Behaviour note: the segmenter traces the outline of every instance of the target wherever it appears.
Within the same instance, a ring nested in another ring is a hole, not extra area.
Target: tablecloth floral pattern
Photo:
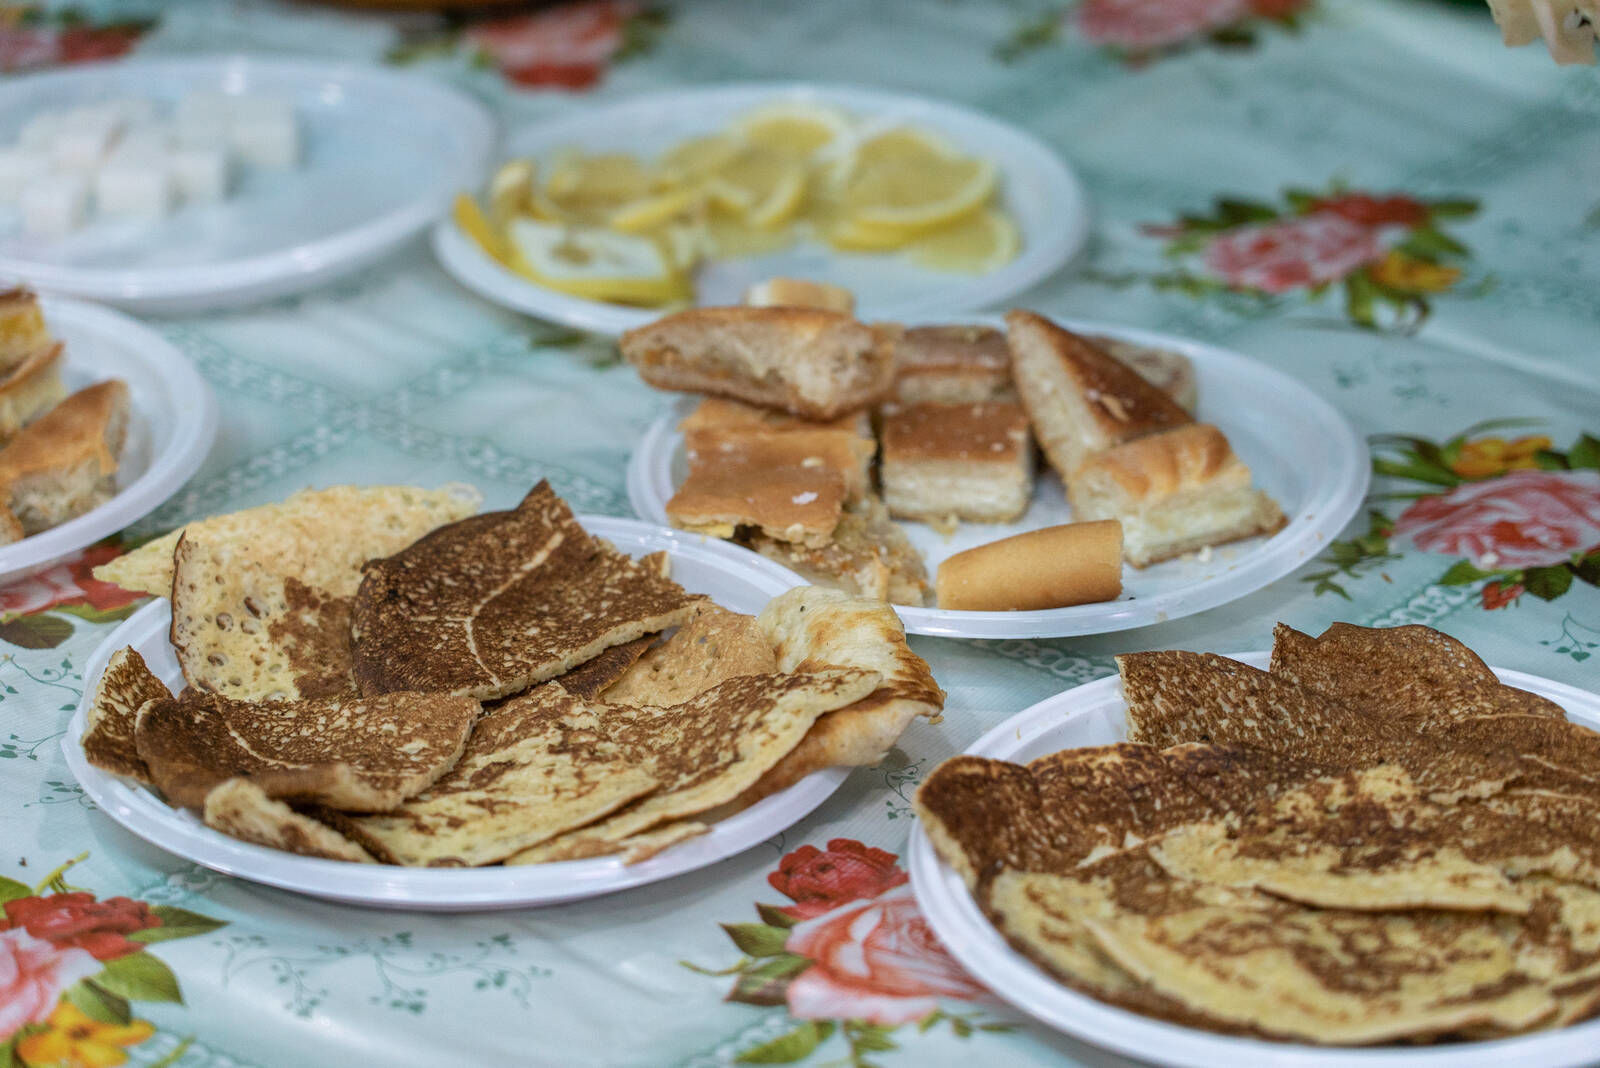
[[[997,721],[1055,692],[1111,673],[1118,650],[1172,646],[1234,652],[1265,647],[1276,620],[1314,631],[1337,619],[1369,624],[1428,623],[1460,636],[1494,663],[1593,688],[1600,684],[1600,306],[1593,289],[1600,272],[1600,83],[1589,69],[1556,69],[1539,50],[1505,51],[1485,9],[1419,0],[1028,0],[756,5],[714,0],[666,5],[590,0],[475,23],[258,2],[129,1],[0,10],[0,67],[84,59],[66,44],[72,27],[114,27],[136,55],[243,49],[393,63],[478,93],[509,125],[654,87],[749,78],[868,82],[965,101],[1033,130],[1078,166],[1096,203],[1095,242],[1079,263],[1018,301],[1046,312],[1117,321],[1220,343],[1284,369],[1333,401],[1373,443],[1376,478],[1366,512],[1292,576],[1204,615],[1122,634],[1075,640],[912,640],[951,695],[944,724],[914,726],[881,766],[860,770],[814,815],[743,855],[669,882],[557,908],[447,916],[354,909],[309,900],[217,875],[142,844],[93,808],[66,770],[60,748],[89,654],[135,603],[87,574],[92,563],[188,518],[278,498],[309,483],[473,480],[500,506],[544,476],[582,511],[628,515],[622,468],[633,442],[668,401],[640,386],[605,342],[502,312],[460,290],[418,245],[340,285],[257,308],[153,323],[197,363],[222,400],[224,429],[203,471],[133,531],[0,593],[0,1065],[382,1065],[1111,1064],[1115,1058],[1028,1023],[961,971],[918,915],[902,863],[916,783]],[[25,37],[44,27],[59,45],[9,60]]]

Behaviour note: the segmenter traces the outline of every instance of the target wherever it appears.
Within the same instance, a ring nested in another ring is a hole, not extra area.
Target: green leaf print
[[[132,1019],[131,1008],[127,999],[98,986],[92,981],[82,981],[69,988],[63,997],[91,1018],[100,1022],[116,1025],[125,1025]]]
[[[145,951],[108,962],[102,972],[91,979],[95,984],[112,993],[134,1001],[150,1001],[182,1003],[181,991],[176,977],[165,963]]]
[[[1551,601],[1566,593],[1572,584],[1574,575],[1571,568],[1564,564],[1528,569],[1524,572],[1523,583],[1528,592],[1543,600]]]
[[[744,923],[742,924],[722,924],[723,929],[742,952],[754,957],[772,957],[784,953],[784,946],[788,936],[787,930],[765,924]]]
[[[0,639],[21,648],[35,650],[58,647],[72,635],[74,628],[67,620],[52,614],[30,615],[0,623]]]
[[[221,921],[180,908],[157,905],[150,910],[163,921],[161,926],[143,929],[126,936],[131,940],[148,944],[206,934],[226,925],[226,921]]]
[[[837,1025],[828,1021],[808,1021],[794,1030],[742,1053],[736,1057],[736,1063],[753,1064],[788,1064],[804,1060],[835,1032]]]
[[[29,886],[11,878],[0,876],[0,904],[9,901],[32,896],[33,890]]]

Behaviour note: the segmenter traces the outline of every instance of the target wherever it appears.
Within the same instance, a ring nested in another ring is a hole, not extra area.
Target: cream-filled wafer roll
[[[1018,611],[1044,609],[1111,600],[1120,595],[1122,584],[1122,530],[1119,520],[1105,520],[1060,525],[1009,537],[956,554],[939,564],[936,582],[938,608],[985,611]]]

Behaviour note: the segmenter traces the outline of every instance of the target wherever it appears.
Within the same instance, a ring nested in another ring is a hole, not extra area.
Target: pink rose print
[[[966,974],[940,944],[919,911],[909,886],[899,886],[873,899],[850,903],[797,924],[788,935],[785,950],[814,962],[787,986],[789,1014],[800,1019],[856,1019],[891,1027],[923,1018],[937,1009],[940,996],[971,1000],[986,997],[987,990]]]
[[[128,20],[98,24],[80,19],[70,20],[62,13],[53,13],[37,5],[0,5],[0,72],[15,72],[119,57],[129,52],[154,24],[153,20]]]
[[[0,931],[0,1042],[6,1041],[25,1025],[43,1023],[48,1017],[64,991],[77,982],[99,972],[102,965],[88,952],[79,948],[62,948],[49,941],[36,938],[23,930]]]
[[[585,89],[598,83],[607,65],[624,45],[626,23],[641,12],[639,5],[616,0],[584,0],[523,15],[491,20],[474,26],[465,33],[465,39],[478,47],[512,81],[522,86]]]
[[[93,578],[92,569],[118,556],[121,551],[114,546],[98,545],[83,551],[78,557],[45,570],[0,590],[0,616],[29,615],[59,606],[85,604],[102,611],[123,607],[142,598],[144,594],[125,590]]]
[[[1383,259],[1384,250],[1375,231],[1333,212],[1322,213],[1239,227],[1217,234],[1204,250],[1203,261],[1207,271],[1231,285],[1277,294],[1300,288],[1338,281],[1358,269]]]
[[[1421,498],[1400,514],[1393,532],[1410,536],[1420,550],[1469,557],[1479,569],[1513,571],[1565,563],[1576,553],[1600,547],[1600,470],[1551,471],[1519,469],[1493,479],[1464,483],[1443,494]]]
[[[826,853],[808,844],[783,857],[778,870],[767,877],[770,885],[797,903],[779,910],[795,919],[808,919],[829,911],[840,905],[857,899],[873,897],[908,881],[908,874],[896,866],[896,855],[883,850],[867,847],[857,841],[839,838],[828,841]]]
[[[1252,14],[1252,5],[1246,0],[1084,0],[1075,13],[1078,31],[1090,42],[1137,52],[1158,50],[1236,23]]]
[[[141,930],[161,926],[162,922],[145,903],[122,896],[96,902],[94,895],[86,892],[71,892],[21,898],[4,903],[0,929],[23,929],[34,937],[50,941],[61,947],[83,949],[100,961],[109,961],[144,950],[144,945],[124,937]]]

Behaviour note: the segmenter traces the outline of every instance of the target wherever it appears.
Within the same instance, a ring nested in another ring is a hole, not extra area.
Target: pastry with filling
[[[1034,481],[1033,445],[1026,412],[1015,402],[982,402],[970,404],[889,404],[880,408],[882,452],[881,476],[884,499],[892,515],[941,525],[957,520],[1000,523],[1017,520],[1029,507]]]

